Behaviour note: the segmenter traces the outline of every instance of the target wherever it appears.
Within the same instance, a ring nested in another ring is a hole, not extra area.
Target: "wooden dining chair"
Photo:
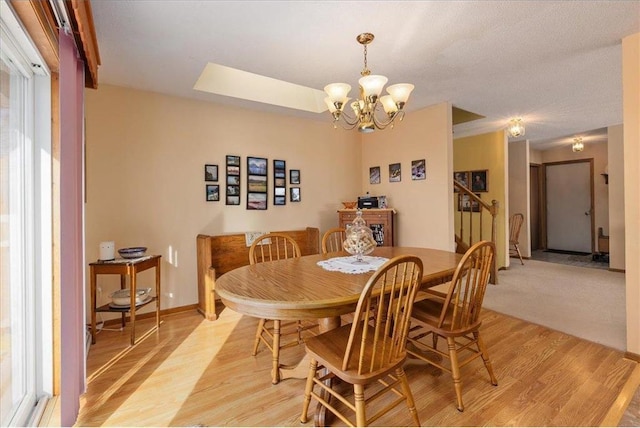
[[[346,237],[346,232],[345,228],[339,227],[327,230],[323,236],[321,246],[323,255],[331,252],[337,252],[343,250],[343,243]]]
[[[317,323],[298,320],[298,321],[284,323],[280,320],[260,319],[257,328],[252,355],[256,356],[261,341],[272,353],[272,383],[277,384],[280,380],[280,350],[286,348],[295,346],[303,343],[302,332],[316,327]],[[250,265],[266,262],[301,257],[301,251],[296,241],[288,235],[279,233],[268,233],[254,240],[249,250]],[[295,339],[283,344],[282,335],[295,335]],[[291,326],[295,326],[295,330],[291,331]]]
[[[524,265],[523,259],[519,247],[519,236],[524,217],[522,213],[517,213],[510,216],[509,221],[509,231],[510,229],[509,238],[509,248],[510,256],[518,256],[520,260],[522,265]]]
[[[419,426],[420,422],[403,365],[406,359],[406,343],[413,303],[422,278],[423,267],[420,258],[413,256],[398,256],[386,262],[370,278],[361,293],[352,323],[310,338],[305,342],[307,354],[311,359],[305,390],[301,421],[306,424],[311,398],[315,399],[349,426],[367,426],[403,402],[407,405],[415,426]],[[344,382],[353,385],[353,396],[343,387],[333,389],[329,380],[333,378],[338,378]],[[365,397],[365,389],[375,383],[379,384],[376,392]],[[328,401],[333,397],[348,407],[343,410]],[[375,401],[388,393],[392,393],[393,401]],[[314,391],[315,386],[319,386],[319,392]],[[393,425],[393,420],[386,425]]]
[[[493,386],[498,384],[487,351],[480,334],[481,319],[480,314],[496,248],[492,242],[480,241],[468,249],[455,270],[445,301],[429,299],[419,301],[414,304],[412,319],[413,326],[409,335],[408,353],[412,356],[420,359],[451,374],[453,379],[457,402],[457,409],[463,412],[462,385],[460,369],[478,357],[481,357],[488,372]],[[445,341],[437,341],[440,336]],[[431,335],[431,341],[427,340]]]

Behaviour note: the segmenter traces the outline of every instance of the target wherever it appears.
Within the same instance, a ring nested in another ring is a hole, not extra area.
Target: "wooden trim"
[[[626,351],[624,355],[624,358],[640,363],[640,354],[636,354],[631,352]]]
[[[604,427],[617,427],[629,404],[640,384],[640,365],[633,370],[631,375],[627,380],[614,403],[609,410],[600,425]]]
[[[38,51],[42,56],[51,72],[56,74],[59,70],[59,54],[58,50],[59,42],[57,21],[48,1],[34,0],[8,0],[11,6],[24,26],[27,32],[37,47]]]
[[[608,270],[612,272],[626,273],[626,270],[625,269],[609,268]]]
[[[70,18],[75,39],[85,64],[85,87],[97,89],[98,83],[98,67],[101,63],[93,18],[91,5],[89,0],[66,0],[66,6],[68,11],[72,11],[73,15]]]
[[[60,252],[61,244],[60,219],[60,153],[61,149],[60,136],[60,99],[59,89],[60,85],[58,72],[51,74],[51,149],[52,163],[51,168],[52,198],[52,282],[53,318],[52,322],[53,328],[53,396],[61,394],[61,308],[60,304],[61,298],[61,256]]]

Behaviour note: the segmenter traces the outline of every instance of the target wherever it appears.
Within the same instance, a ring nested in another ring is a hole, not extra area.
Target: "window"
[[[44,63],[35,50],[5,0],[0,0],[0,341],[0,389],[0,425],[5,426],[23,426],[28,424],[38,401],[51,392],[52,363],[51,336],[51,260],[50,95],[50,81]]]

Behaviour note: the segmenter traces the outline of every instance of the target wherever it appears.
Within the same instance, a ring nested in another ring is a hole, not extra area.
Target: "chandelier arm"
[[[348,129],[353,129],[359,122],[359,117],[352,117],[347,113],[344,111],[342,111],[340,117],[342,117],[343,121],[352,128]]]

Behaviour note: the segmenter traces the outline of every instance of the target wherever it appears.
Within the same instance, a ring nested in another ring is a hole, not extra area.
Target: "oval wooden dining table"
[[[318,265],[319,261],[348,256],[346,252],[319,254],[244,266],[225,273],[216,280],[215,287],[216,293],[227,308],[240,313],[258,318],[287,320],[310,319],[318,319],[320,332],[326,331],[340,326],[340,316],[354,311],[362,290],[373,272],[357,274],[326,270]],[[441,284],[450,280],[462,256],[453,252],[432,249],[408,247],[377,247],[371,255],[390,259],[397,256],[409,254],[417,256],[423,261],[422,287],[426,288]],[[293,367],[281,367],[279,375],[280,380],[290,378],[307,378],[309,360],[305,358]]]

